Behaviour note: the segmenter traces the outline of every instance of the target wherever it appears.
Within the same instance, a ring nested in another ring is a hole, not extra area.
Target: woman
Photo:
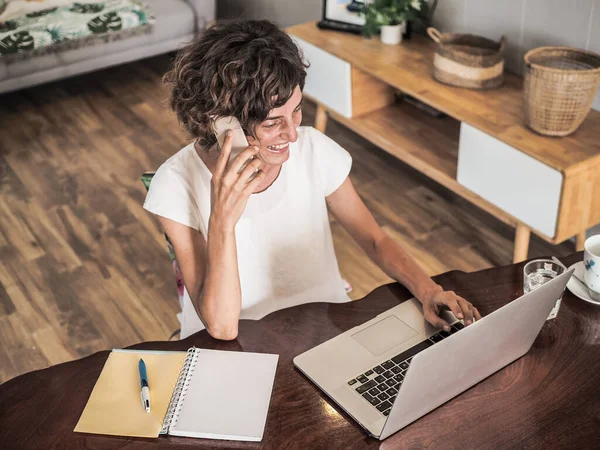
[[[348,153],[325,135],[310,127],[300,127],[302,116],[302,92],[306,75],[306,67],[298,48],[287,34],[268,21],[232,21],[217,23],[180,51],[166,79],[172,86],[170,103],[179,120],[195,140],[164,163],[154,177],[144,207],[156,215],[173,245],[186,290],[182,306],[182,338],[204,328],[215,338],[229,340],[237,338],[239,318],[258,319],[275,310],[313,301],[340,302],[348,301],[335,257],[327,212],[331,213],[369,255],[387,274],[407,287],[423,305],[426,320],[438,328],[450,326],[438,314],[440,308],[447,307],[467,325],[481,316],[469,302],[433,282],[411,257],[382,231],[356,192],[348,176],[352,160]],[[223,147],[219,149],[212,128],[214,118],[233,116],[240,121],[250,146],[229,163],[231,136],[226,138]]]

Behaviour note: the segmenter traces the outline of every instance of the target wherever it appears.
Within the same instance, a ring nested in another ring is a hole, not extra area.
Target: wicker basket
[[[543,135],[552,136],[565,136],[574,132],[581,124],[589,112],[600,82],[600,55],[588,51],[567,47],[540,47],[527,52],[524,58],[526,64],[524,90],[524,111],[526,124],[535,131]]]
[[[434,59],[433,77],[439,82],[454,86],[476,89],[485,89],[499,87],[503,81],[504,61],[503,52],[506,45],[506,39],[504,35],[498,43],[486,38],[470,34],[441,33],[431,26],[427,31],[430,37],[438,44]]]

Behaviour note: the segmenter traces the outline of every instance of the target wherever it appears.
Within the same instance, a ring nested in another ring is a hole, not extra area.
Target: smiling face
[[[289,159],[289,144],[296,141],[298,137],[297,128],[301,124],[302,118],[302,93],[299,86],[297,86],[288,101],[282,106],[271,110],[266,120],[259,124],[255,131],[257,139],[247,135],[248,145],[256,145],[260,147],[258,157],[266,164],[273,166],[280,166]]]

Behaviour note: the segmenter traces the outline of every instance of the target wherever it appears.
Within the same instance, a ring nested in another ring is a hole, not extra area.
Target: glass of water
[[[564,267],[549,259],[540,259],[531,261],[524,266],[524,280],[523,289],[525,294],[526,294],[561,274],[565,271]]]

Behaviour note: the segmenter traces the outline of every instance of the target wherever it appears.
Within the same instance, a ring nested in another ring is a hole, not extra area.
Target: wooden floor
[[[81,357],[103,349],[126,346],[141,341],[166,339],[179,326],[175,316],[178,308],[174,282],[164,241],[155,219],[142,209],[145,192],[138,176],[144,171],[154,169],[188,142],[165,102],[167,92],[159,80],[170,62],[167,55],[139,62],[0,96],[0,382],[29,371]],[[511,263],[513,230],[432,182],[331,120],[326,133],[354,155],[352,178],[360,194],[386,231],[407,248],[431,275],[454,269],[469,271]],[[354,287],[353,298],[360,298],[389,279],[367,259],[340,226],[332,221],[334,240],[342,274]],[[555,247],[533,236],[529,256],[569,254],[575,248],[570,242]],[[305,124],[313,124],[315,107],[308,104],[305,113]]]

